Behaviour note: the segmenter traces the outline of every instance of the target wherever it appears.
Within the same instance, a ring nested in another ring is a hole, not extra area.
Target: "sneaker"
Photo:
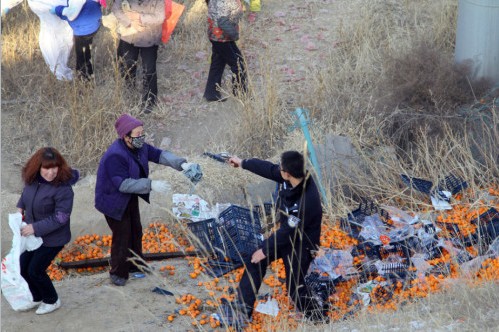
[[[125,278],[122,278],[116,275],[112,274],[111,273],[110,278],[111,280],[114,285],[119,286],[125,286],[125,285],[127,281]]]
[[[59,298],[54,304],[49,304],[42,302],[36,311],[36,314],[40,315],[47,314],[56,310],[60,308],[61,306],[61,302]]]
[[[43,302],[41,301],[31,301],[30,303],[18,309],[17,311],[28,311],[37,307]]]

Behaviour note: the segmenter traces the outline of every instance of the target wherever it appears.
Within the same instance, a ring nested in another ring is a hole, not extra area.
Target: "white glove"
[[[151,183],[151,190],[154,191],[165,194],[168,193],[171,189],[171,188],[170,184],[165,181],[159,180],[152,180]]]
[[[187,170],[192,167],[193,163],[185,162],[181,164],[181,167],[184,171]]]

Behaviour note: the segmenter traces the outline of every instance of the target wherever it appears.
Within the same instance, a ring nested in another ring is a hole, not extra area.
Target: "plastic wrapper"
[[[365,217],[365,219],[362,225],[363,226],[361,231],[358,236],[367,241],[371,242],[377,245],[381,245],[380,236],[382,235],[386,235],[386,228],[380,218],[378,214],[373,214],[375,215]]]
[[[492,256],[497,257],[499,256],[499,238],[496,238],[490,245],[488,250],[487,253],[487,254]]]
[[[279,308],[277,300],[273,298],[269,298],[265,303],[259,302],[256,307],[254,311],[275,317],[277,316],[279,312]]]
[[[417,215],[413,217],[404,211],[395,207],[383,205],[380,206],[384,209],[383,210],[387,211],[390,216],[391,219],[395,222],[402,222],[408,224],[414,224],[418,222],[419,218]]]
[[[353,256],[347,251],[342,250],[324,249],[326,250],[321,250],[312,262],[309,268],[309,273],[313,271],[323,273],[327,273],[332,280],[336,279],[341,276],[345,277],[351,273],[353,268]]]

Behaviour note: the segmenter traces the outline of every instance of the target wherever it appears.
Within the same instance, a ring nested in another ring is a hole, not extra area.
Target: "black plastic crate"
[[[210,276],[214,278],[216,277],[220,277],[244,265],[242,262],[227,262],[219,260],[213,259],[215,260],[209,260],[206,264],[205,268],[205,272]]]
[[[391,255],[396,255],[402,258],[406,263],[410,262],[411,253],[411,249],[410,240],[412,239],[406,239],[398,242],[390,243],[386,245],[379,246],[379,255],[381,259],[385,259]]]
[[[438,186],[437,185],[439,191],[445,190],[451,192],[453,196],[462,190],[467,188],[468,186],[467,182],[466,182],[460,178],[452,174],[447,175],[443,180],[439,181]]]
[[[263,203],[263,212],[262,210],[262,206],[260,205],[255,205],[253,208],[253,209],[260,217],[261,218],[271,215],[274,209],[274,207],[272,203]]]
[[[358,208],[348,214],[347,218],[340,219],[340,228],[346,232],[351,236],[357,239],[362,229],[362,225],[364,221],[365,217],[370,216],[377,214],[383,219],[388,219],[389,215],[387,211],[384,210],[370,200],[364,199],[359,204]]]
[[[208,255],[212,255],[214,252],[214,246],[216,235],[215,236],[216,228],[216,219],[212,218],[196,222],[192,222],[186,223],[189,229],[195,237],[192,241],[194,246],[202,252]]]
[[[458,244],[464,246],[469,246],[477,244],[478,240],[478,236],[477,232],[466,235],[463,235],[458,225],[454,223],[448,223],[435,221],[435,224],[440,228],[447,231],[447,233],[450,235],[446,238],[450,238],[454,244]]]
[[[433,190],[438,194],[442,191],[449,191],[453,195],[468,187],[468,184],[460,178],[452,174],[449,174],[443,179],[438,182],[436,189]],[[433,183],[430,181],[401,174],[401,178],[404,183],[409,187],[428,195],[432,194]]]
[[[381,257],[379,251],[379,245],[376,245],[370,242],[361,242],[355,247],[356,253],[360,255],[361,254],[365,255],[368,259],[373,260],[381,259]]]
[[[430,181],[422,179],[411,177],[408,176],[404,174],[400,174],[401,178],[404,183],[410,188],[412,188],[418,191],[429,195],[434,184]]]
[[[219,257],[223,256],[227,257],[234,262],[242,262],[245,258],[249,257],[260,247],[263,240],[259,215],[252,210],[239,206],[233,205],[220,213],[215,234],[215,246]]]
[[[483,240],[485,245],[488,245],[494,241],[499,235],[499,213],[495,208],[491,208],[483,213],[478,217],[471,221],[478,226],[479,237]]]
[[[329,296],[335,292],[335,283],[342,279],[340,277],[336,279],[333,279],[329,276],[324,276],[317,272],[310,272],[305,278],[305,285],[313,295],[320,297],[324,302],[328,300]]]
[[[382,260],[386,258],[391,255],[396,255],[401,257],[407,265],[410,262],[411,252],[409,241],[408,239],[397,242],[395,242],[385,245],[378,245],[371,242],[367,241],[360,243],[356,246],[357,253],[363,254],[371,260]]]
[[[383,262],[380,269],[379,269],[375,266],[378,275],[382,276],[387,279],[405,279],[409,273],[409,266],[408,264],[400,263],[387,263]]]

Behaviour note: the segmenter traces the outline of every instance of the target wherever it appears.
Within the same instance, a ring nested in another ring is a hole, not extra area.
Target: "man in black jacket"
[[[305,317],[315,321],[325,319],[322,306],[311,294],[303,281],[313,257],[311,252],[317,250],[320,244],[322,209],[319,192],[313,179],[305,168],[305,163],[303,155],[295,150],[282,153],[280,165],[257,159],[248,159],[242,160],[237,157],[231,157],[228,162],[233,167],[240,167],[260,176],[273,180],[280,184],[276,205],[277,219],[280,223],[280,228],[264,241],[261,248],[254,252],[251,258],[251,262],[246,262],[246,267],[238,288],[238,294],[240,305],[238,309],[246,312],[248,318],[251,317],[255,300],[268,266],[271,262],[280,258],[284,261],[288,294],[294,302],[298,310],[305,314]]]

